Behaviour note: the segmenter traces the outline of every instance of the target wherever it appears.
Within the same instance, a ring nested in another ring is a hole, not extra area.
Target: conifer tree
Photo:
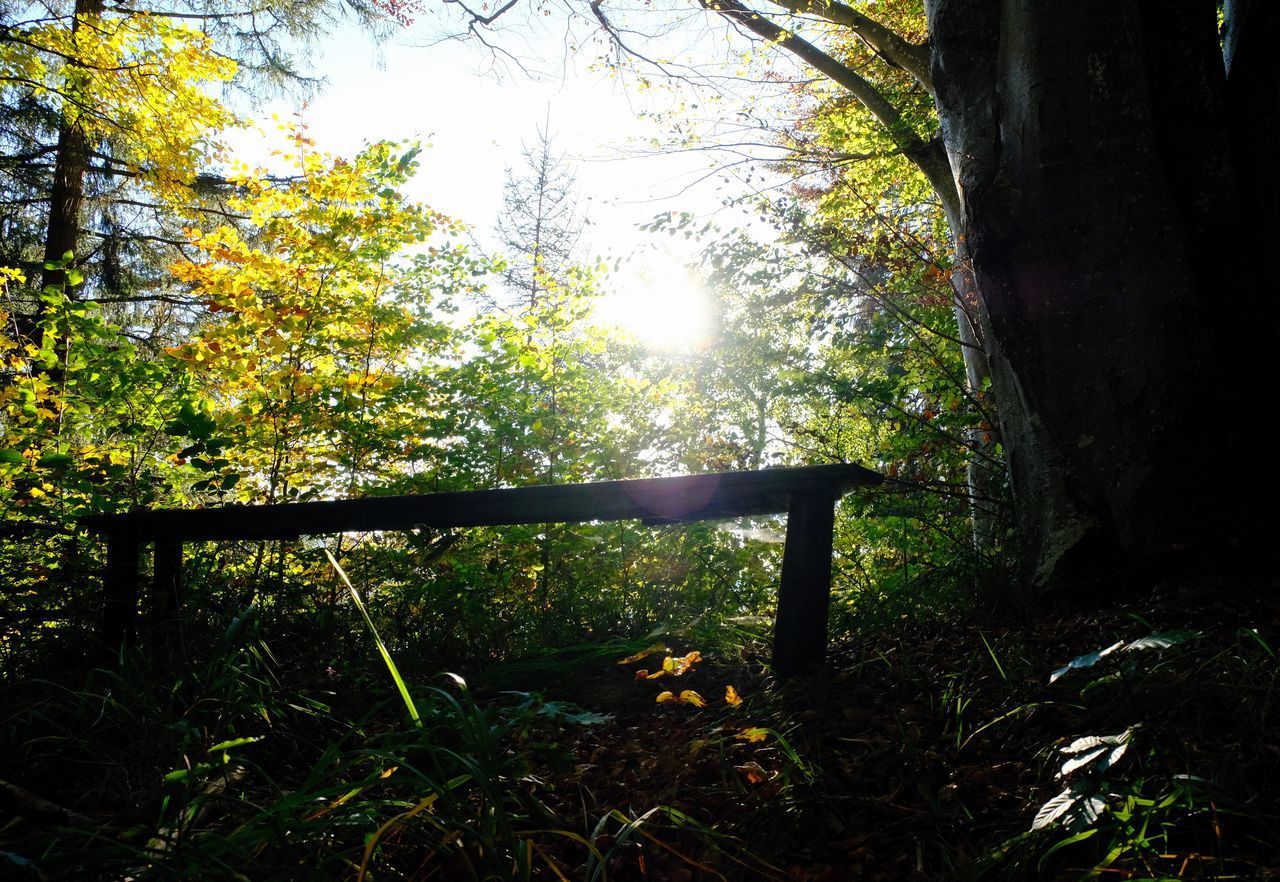
[[[496,232],[509,263],[502,277],[514,302],[534,309],[549,284],[562,277],[571,264],[585,222],[578,209],[574,174],[563,153],[556,153],[551,133],[548,121],[538,129],[536,143],[523,149],[523,168],[507,168],[502,212],[496,224]]]

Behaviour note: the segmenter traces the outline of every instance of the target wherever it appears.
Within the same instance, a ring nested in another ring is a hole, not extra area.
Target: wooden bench
[[[105,535],[107,547],[102,634],[107,646],[118,646],[132,635],[137,611],[140,576],[139,557],[144,545],[154,545],[153,587],[155,603],[176,614],[181,590],[183,543],[192,541],[285,539],[332,533],[595,521],[638,520],[651,525],[784,513],[788,519],[771,663],[781,674],[801,674],[822,665],[826,651],[835,501],[854,487],[879,484],[881,475],[851,463],[645,479],[256,506],[236,505],[205,509],[164,509],[82,517],[84,527]]]

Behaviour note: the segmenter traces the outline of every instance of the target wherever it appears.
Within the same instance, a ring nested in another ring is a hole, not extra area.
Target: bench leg
[[[168,539],[155,541],[152,589],[152,600],[156,622],[163,627],[176,623],[181,605],[183,566],[183,547],[180,541]]]
[[[831,495],[814,493],[795,496],[790,503],[774,637],[772,664],[775,671],[784,676],[804,675],[820,669],[826,658],[835,501]]]
[[[104,581],[104,600],[102,618],[102,636],[104,647],[108,652],[116,652],[132,638],[137,611],[138,597],[140,543],[135,536],[124,534],[112,534],[107,537],[107,562]]]

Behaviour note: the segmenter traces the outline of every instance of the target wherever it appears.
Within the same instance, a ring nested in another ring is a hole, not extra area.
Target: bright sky
[[[352,155],[368,140],[413,139],[428,145],[409,195],[470,225],[477,239],[486,247],[501,204],[506,168],[521,165],[523,145],[534,145],[548,118],[556,149],[565,153],[575,175],[580,207],[588,219],[581,258],[630,258],[613,277],[616,290],[604,307],[611,318],[658,347],[678,348],[709,329],[707,311],[695,283],[680,267],[694,258],[694,244],[683,239],[644,233],[636,228],[663,211],[688,211],[727,227],[739,222],[739,213],[722,208],[725,200],[748,192],[736,173],[715,172],[716,157],[702,152],[653,154],[650,139],[666,140],[666,130],[645,115],[669,110],[680,97],[665,89],[641,89],[589,68],[589,61],[566,57],[564,34],[523,35],[522,56],[553,58],[535,78],[515,69],[493,71],[493,56],[476,42],[448,41],[424,46],[424,27],[409,28],[376,47],[371,38],[351,26],[325,39],[312,67],[325,76],[329,84],[303,108],[283,100],[255,109],[263,119],[299,112],[322,151]],[[232,149],[248,159],[255,155],[252,139],[237,140]]]
[[[321,146],[333,152],[354,153],[366,140],[419,139],[428,145],[413,195],[475,226],[482,240],[499,209],[506,166],[520,166],[522,144],[534,144],[549,114],[555,144],[572,161],[584,207],[608,237],[626,232],[664,207],[647,201],[679,191],[680,168],[655,169],[655,159],[616,160],[619,145],[649,132],[628,104],[630,96],[601,76],[583,75],[564,81],[508,76],[500,81],[476,70],[481,57],[475,46],[454,42],[424,48],[390,43],[376,50],[365,36],[348,31],[328,45],[318,64],[331,83],[304,111],[304,119]],[[706,157],[694,159],[700,171],[706,168]]]

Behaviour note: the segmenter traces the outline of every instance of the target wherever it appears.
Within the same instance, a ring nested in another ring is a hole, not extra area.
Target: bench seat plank
[[[879,474],[854,464],[823,465],[565,485],[545,485],[514,488],[268,505],[233,505],[204,509],[161,509],[84,517],[81,523],[90,530],[107,533],[130,533],[148,540],[174,539],[179,541],[280,539],[345,532],[465,527],[591,521],[642,520],[652,523],[695,521],[787,512],[793,495],[819,491],[837,497],[856,486],[880,483]]]

